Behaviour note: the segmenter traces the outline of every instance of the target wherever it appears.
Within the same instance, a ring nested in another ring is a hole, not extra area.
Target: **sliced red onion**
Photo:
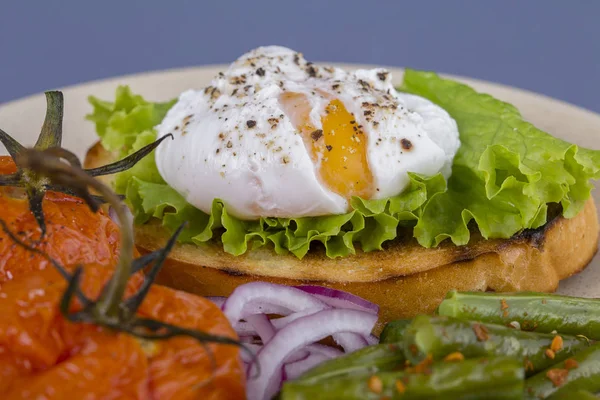
[[[315,343],[307,346],[303,349],[296,352],[285,359],[285,365],[298,361],[303,360],[307,357],[312,354],[319,354],[323,356],[327,360],[345,355],[342,351],[330,346],[326,346],[322,344]]]
[[[254,314],[246,317],[247,322],[254,327],[257,334],[261,339],[263,344],[268,343],[272,338],[275,335],[276,331],[268,317],[264,314]]]
[[[371,334],[365,338],[367,342],[367,345],[374,345],[379,343],[379,338]]]
[[[285,365],[284,369],[287,379],[296,379],[304,373],[309,370],[330,358],[322,354],[318,353],[309,353],[306,357],[295,362],[291,362]]]
[[[262,346],[260,345],[248,343],[244,344],[245,348],[251,351],[253,355],[255,355],[259,353],[262,348]],[[240,352],[242,360],[246,363],[250,363],[253,361],[251,356],[246,351],[242,351]]]
[[[257,314],[246,317],[245,326],[252,326],[253,332],[255,336],[259,336],[262,343],[268,343],[276,333],[276,330],[267,316],[263,314]],[[333,347],[317,344],[313,344],[291,355],[284,361],[287,363],[292,363],[303,359],[309,356],[311,352],[318,353],[327,359],[336,357],[344,354],[339,350]],[[366,342],[360,335],[352,334],[339,334],[342,338],[341,343],[346,352],[355,351],[364,346]],[[354,347],[347,349],[353,345],[347,343],[352,340],[355,335],[362,345],[359,347]],[[241,340],[247,343],[254,343],[254,336],[243,336]],[[311,310],[310,314],[298,313],[292,315],[305,314],[299,316],[305,316],[315,313]],[[350,339],[346,339],[346,335],[354,335]]]
[[[303,311],[299,311],[291,314],[287,316],[279,318],[274,318],[271,322],[277,331],[283,328],[283,327],[299,318],[310,315],[323,309],[319,307],[315,309],[308,309]]]
[[[308,350],[302,349],[302,350],[295,351],[297,352],[291,354],[284,360],[284,364],[287,365],[287,364],[296,362],[302,360],[306,358],[311,354]]]
[[[254,336],[242,335],[238,335],[239,337],[240,342],[245,343],[256,343],[255,337]]]
[[[378,314],[379,310],[379,306],[360,297],[347,292],[322,286],[307,285],[295,286],[299,289],[315,296],[327,304],[333,307],[337,308],[358,309],[356,310],[366,311]]]
[[[209,298],[219,305],[245,344],[251,345],[260,366],[260,376],[255,378],[256,369],[247,353],[244,357],[244,361],[249,379],[247,398],[254,400],[268,399],[280,389],[282,380],[295,378],[316,365],[328,359],[337,357],[344,354],[337,348],[314,343],[330,336],[348,353],[377,342],[377,338],[370,334],[377,319],[378,307],[372,303],[343,291],[315,286],[292,287],[264,282],[255,282],[239,286],[228,299],[218,298]],[[268,314],[280,315],[280,318],[269,319]]]
[[[350,353],[360,349],[364,347],[368,344],[366,339],[362,336],[358,334],[345,332],[343,333],[337,333],[332,335],[335,342],[343,348],[346,353]]]
[[[324,309],[329,307],[325,303],[305,292],[299,289],[282,285],[278,285],[265,282],[253,282],[237,287],[222,307],[223,312],[234,326],[248,315],[260,313],[273,313],[273,308],[279,308],[278,314],[283,315],[289,315],[291,311],[295,312],[310,309]],[[267,306],[275,306],[270,308],[266,311]]]
[[[346,309],[326,309],[313,314],[300,318],[281,329],[259,352],[257,356],[257,362],[260,366],[260,376],[254,379],[249,379],[247,390],[248,398],[254,400],[268,400],[275,394],[281,385],[283,361],[292,354],[308,345],[316,342],[334,334],[342,332],[356,333],[365,337],[369,336],[377,320],[377,315],[362,311]],[[256,369],[251,366],[252,373],[255,373]]]
[[[311,354],[318,354],[322,355],[326,359],[330,359],[338,357],[344,354],[343,352],[336,348],[329,346],[318,344],[312,344],[314,345],[309,345],[298,351],[294,353],[285,359],[285,364],[293,363],[302,360],[306,358]]]
[[[257,301],[252,303],[246,304],[243,308],[243,315],[244,317],[248,315],[259,314],[287,315],[288,315],[292,312],[289,308],[282,306],[261,301]]]
[[[255,329],[250,323],[243,321],[239,321],[235,326],[235,330],[238,334],[240,336],[258,336],[258,335]]]
[[[277,331],[299,318],[316,313],[321,310],[317,309],[310,309],[305,311],[296,312],[285,317],[271,319],[270,322],[273,328]],[[239,321],[236,326],[235,329],[239,336],[243,337],[247,336],[254,337],[258,336],[262,338],[253,325],[246,321]],[[372,335],[368,338],[364,338],[368,344],[374,344],[378,343],[378,338]],[[332,348],[328,346],[322,346],[325,348]],[[250,316],[245,318],[249,321]],[[344,347],[341,342],[339,344]],[[342,336],[342,341],[345,341]],[[338,355],[343,353],[339,352]]]
[[[312,353],[318,353],[326,356],[329,358],[335,358],[343,355],[344,353],[340,350],[334,347],[324,345],[316,343],[305,347],[305,350],[309,351]]]
[[[274,335],[278,329],[275,328],[272,323],[280,319],[269,320],[265,314],[256,314],[246,317],[246,322],[240,322],[238,327],[242,326],[244,335],[237,329],[241,341],[245,343],[255,343],[257,335],[263,343],[268,343]],[[338,357],[344,353],[333,347],[318,344],[314,344],[308,346],[304,349],[293,354],[284,361],[287,363],[292,363],[307,358],[312,352],[317,353],[328,359]],[[295,316],[294,320],[300,317],[313,314],[316,311],[310,310],[311,313],[301,312],[290,315],[289,317]],[[288,320],[289,324],[293,320]],[[355,335],[360,338],[360,335]]]
[[[355,334],[341,333],[336,335],[332,338],[336,341],[336,343],[343,347],[346,352],[353,352],[365,346],[378,343],[378,338],[372,335],[365,337]],[[310,309],[303,311],[294,313],[288,316],[271,320],[273,327],[278,331],[288,324],[301,317],[315,313],[317,310]]]
[[[288,315],[292,311],[296,312],[288,316],[288,323],[303,316],[312,314],[317,311],[329,308],[328,305],[294,288],[290,287],[262,282],[257,282],[244,285],[244,289],[238,292],[239,299],[235,297],[235,290],[232,295],[226,302],[223,308],[226,316],[230,310],[230,315],[235,315],[236,310],[241,310],[241,316],[246,319],[258,312],[268,314]],[[367,340],[356,334],[342,332],[334,335],[334,340],[343,347],[347,353],[355,351],[367,345]],[[245,295],[248,302],[240,307],[233,303],[234,299],[240,301]],[[279,304],[270,304],[265,302],[265,297],[279,295],[275,298],[271,298],[271,302],[279,300]],[[230,322],[236,327],[238,322],[235,321],[235,317],[231,317]],[[289,296],[295,298],[298,302],[292,302],[284,297]],[[263,343],[267,343],[268,340],[263,339]],[[318,288],[315,286],[310,286],[310,288]],[[257,332],[257,334],[262,337],[261,333]],[[337,293],[343,293],[339,291],[334,291]]]

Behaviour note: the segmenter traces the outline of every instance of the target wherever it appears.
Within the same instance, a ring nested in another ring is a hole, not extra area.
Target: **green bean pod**
[[[576,391],[581,390],[593,393],[600,392],[600,343],[578,353],[572,357],[549,368],[527,379],[525,383],[525,394],[527,399],[535,399],[558,398],[571,395]],[[578,397],[569,397],[573,399]]]
[[[522,330],[550,333],[556,331],[562,334],[581,335],[593,340],[600,340],[600,300],[562,296],[544,293],[518,293],[512,294],[473,292],[463,292],[451,291],[439,306],[437,311],[439,315],[471,320],[476,320],[487,323],[506,325],[514,321],[518,322]]]
[[[522,365],[518,360],[508,357],[500,357],[486,360],[476,359],[459,362],[432,364],[430,373],[410,373],[406,371],[388,372],[324,380],[314,383],[299,381],[285,382],[280,396],[280,400],[331,400],[336,399],[357,400],[404,399],[408,400],[417,399],[500,399],[505,400],[522,399],[523,393],[524,373]]]
[[[556,335],[536,332],[525,332],[499,325],[485,324],[446,317],[438,316],[419,315],[413,319],[412,323],[407,327],[404,338],[404,347],[405,355],[411,363],[416,364],[420,362],[430,355],[436,360],[440,360],[451,353],[460,352],[466,358],[502,356],[510,356],[521,360],[524,364],[527,374],[531,375],[571,356],[575,353],[589,346],[587,339],[570,336],[562,336],[562,344],[560,349],[548,355],[552,342]]]
[[[381,344],[369,346],[341,357],[329,360],[308,371],[298,378],[298,381],[311,383],[343,376],[350,376],[375,373],[388,370],[403,368],[405,363],[405,357],[401,345],[391,344]]]
[[[405,330],[407,326],[411,323],[411,319],[404,319],[392,321],[386,324],[380,336],[380,343],[401,343],[403,340]]]
[[[565,393],[557,394],[549,397],[548,400],[571,400],[575,399],[580,400],[598,400],[598,397],[594,394],[588,391],[582,390],[577,390],[577,391]]]

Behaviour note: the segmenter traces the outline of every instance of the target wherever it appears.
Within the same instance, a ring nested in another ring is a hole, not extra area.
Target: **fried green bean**
[[[390,322],[386,324],[380,336],[380,343],[398,343],[402,342],[405,330],[407,326],[411,323],[411,319],[403,319]]]
[[[568,396],[579,390],[587,391],[593,393],[600,392],[600,344],[596,344],[591,347],[578,353],[571,357],[527,379],[525,383],[525,394],[527,399],[531,399],[560,398],[560,396]],[[572,400],[579,397],[571,396]]]
[[[523,394],[524,372],[522,364],[516,359],[509,357],[499,357],[486,360],[480,359],[467,360],[460,362],[443,362],[431,365],[429,370],[421,373],[405,371],[387,372],[324,380],[314,383],[298,381],[285,382],[280,396],[280,400],[322,400],[345,399],[349,400],[360,399],[404,399],[408,400],[415,399],[522,399]]]
[[[577,390],[573,392],[566,392],[554,395],[547,398],[550,400],[571,400],[575,399],[580,400],[596,400],[599,398],[594,394],[585,390]]]
[[[405,357],[401,345],[391,344],[380,344],[366,347],[352,353],[325,362],[308,371],[298,378],[298,381],[307,382],[316,382],[342,376],[350,376],[371,373],[396,369],[404,367],[405,361]]]
[[[512,294],[451,291],[437,309],[439,315],[503,325],[507,325],[514,321],[518,323],[521,330],[549,333],[556,331],[562,334],[581,335],[593,340],[600,340],[600,300],[594,299],[561,296],[544,293],[518,293]]]
[[[411,363],[417,364],[430,355],[435,360],[440,360],[452,353],[459,353],[466,358],[501,356],[511,356],[523,362],[527,374],[531,375],[567,358],[589,346],[588,341],[582,338],[533,332],[526,332],[499,325],[486,324],[447,317],[437,316],[419,315],[413,319],[412,323],[407,327],[404,336],[404,349],[406,357]]]

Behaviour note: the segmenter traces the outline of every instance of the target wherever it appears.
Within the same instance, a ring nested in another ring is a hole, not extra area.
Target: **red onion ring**
[[[255,344],[256,342],[255,336],[253,335],[238,335],[239,337],[240,342],[245,343]]]
[[[316,344],[307,346],[304,350],[301,350],[291,355],[286,361],[286,363],[292,363],[307,358],[312,353],[319,354],[325,359],[329,359],[343,354],[342,352],[332,347]],[[249,324],[255,327],[256,331],[262,342],[263,343],[268,343],[276,333],[276,330],[267,316],[263,314],[256,314],[246,318]],[[363,339],[360,335],[356,335],[359,339]],[[360,348],[364,347],[364,345],[359,347]]]
[[[302,360],[306,358],[311,354],[318,354],[323,355],[325,359],[329,359],[336,358],[343,355],[344,353],[336,348],[320,344],[314,344],[306,346],[303,350],[297,351],[285,359],[285,364],[293,363]]]
[[[260,366],[260,377],[249,380],[247,389],[248,399],[268,400],[276,393],[280,386],[282,377],[281,371],[285,359],[292,354],[308,345],[340,332],[348,332],[355,333],[365,336],[369,336],[377,320],[377,316],[363,311],[344,309],[328,309],[300,318],[289,324],[278,332],[273,337],[257,354],[257,362]],[[252,377],[253,364],[250,368]]]
[[[278,391],[283,380],[295,378],[323,361],[340,356],[344,353],[337,348],[314,343],[329,336],[348,353],[378,341],[371,333],[377,318],[377,306],[363,299],[342,291],[314,286],[291,287],[263,282],[253,282],[237,287],[229,298],[213,297],[209,299],[219,305],[244,343],[250,345],[260,366],[260,376],[253,378],[256,370],[252,358],[245,354],[244,360],[249,378],[247,397],[251,400],[265,400]],[[270,314],[282,316],[278,318],[268,318]]]
[[[291,311],[302,311],[310,308],[319,309],[329,308],[326,304],[320,300],[301,290],[289,286],[271,284],[266,282],[253,282],[237,287],[222,307],[223,312],[234,326],[248,315],[260,313],[272,313],[272,309],[279,308],[280,315],[289,315]]]
[[[295,320],[304,316],[310,315],[314,313],[322,310],[320,307],[315,309],[308,309],[303,311],[299,311],[284,317],[274,319],[271,321],[275,329],[279,330]]]
[[[367,340],[360,335],[344,332],[346,333],[341,333],[333,334],[332,336],[335,342],[343,348],[346,353],[353,352],[362,348],[368,345]]]
[[[379,313],[379,306],[362,298],[347,292],[322,286],[306,285],[294,286],[297,288],[308,293],[313,295],[330,306],[337,308],[357,309],[358,310],[370,312],[377,314]]]
[[[321,311],[321,309],[310,309],[303,311],[295,312],[284,317],[276,318],[270,320],[270,322],[276,331],[281,329],[290,323],[301,317],[313,314],[316,312]],[[240,337],[245,336],[260,336],[257,332],[255,328],[249,322],[245,321],[239,321],[235,326],[236,331]],[[367,340],[370,344],[374,344],[378,342],[378,339],[374,336],[370,335],[372,336]]]
[[[296,379],[307,371],[318,365],[323,362],[331,358],[319,353],[308,353],[308,355],[304,358],[294,362],[290,362],[284,366],[284,369],[287,379]]]
[[[258,336],[258,334],[254,328],[250,323],[243,321],[239,321],[235,326],[235,330],[238,334],[240,336],[254,336],[254,337]]]
[[[308,310],[323,310],[331,307],[327,304],[306,292],[297,288],[263,282],[253,282],[236,288],[232,294],[226,301],[222,309],[235,329],[239,320],[254,314],[276,314],[287,316],[294,312],[304,312]],[[334,340],[342,346],[346,352],[351,352],[363,347],[368,343],[362,340],[351,333],[337,333],[333,336]]]
[[[286,315],[288,315],[293,311],[288,308],[284,306],[274,304],[270,304],[266,302],[262,301],[256,301],[245,305],[243,309],[243,313],[244,317],[248,315],[261,314]],[[226,306],[224,304],[223,308]]]
[[[379,339],[371,334],[370,336],[365,338],[352,334],[342,333],[334,336],[334,340],[341,346],[343,347],[346,352],[350,352],[355,351],[367,345],[372,345],[378,343]],[[314,314],[315,310],[310,309],[303,311],[297,312],[284,317],[271,320],[271,323],[276,330],[279,330],[295,320],[304,316]]]
[[[343,355],[344,353],[338,349],[333,347],[315,343],[305,347],[306,350],[312,353],[318,353],[326,356],[329,358],[335,358]]]
[[[370,335],[366,337],[365,338],[367,342],[367,345],[374,345],[379,343],[379,338],[371,334],[372,335]]]
[[[268,317],[264,314],[257,314],[253,315],[246,316],[246,321],[253,326],[257,334],[261,339],[263,343],[268,343],[272,338],[275,335],[276,331]]]
[[[262,348],[262,346],[260,345],[250,343],[246,343],[245,346],[252,354],[256,356],[256,355]],[[245,351],[241,351],[243,352],[240,352],[243,362],[247,364],[252,362],[252,359],[250,355]]]

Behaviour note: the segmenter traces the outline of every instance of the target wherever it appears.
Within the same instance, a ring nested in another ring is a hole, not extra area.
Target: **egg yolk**
[[[329,102],[321,119],[322,129],[318,129],[311,125],[309,120],[310,106],[304,94],[286,92],[281,97],[281,102],[288,116],[296,127],[302,134],[305,144],[309,150],[313,162],[319,166],[318,172],[321,182],[334,192],[347,199],[356,196],[368,199],[373,195],[373,178],[367,161],[367,139],[362,128],[340,100],[335,99]]]

